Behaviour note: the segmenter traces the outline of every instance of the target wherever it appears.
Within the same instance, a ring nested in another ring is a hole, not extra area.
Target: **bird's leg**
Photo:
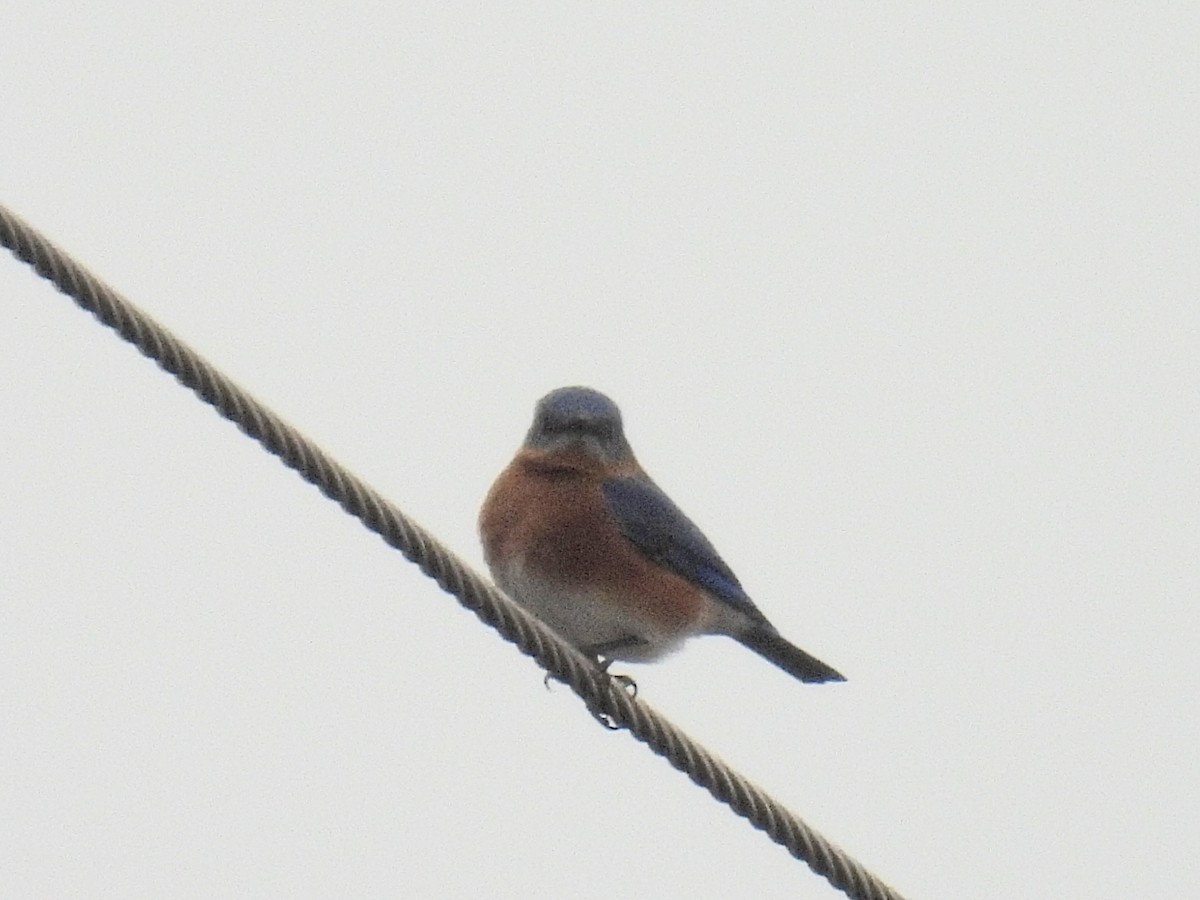
[[[637,696],[637,685],[635,680],[630,676],[621,673],[613,674],[609,672],[610,667],[616,659],[615,652],[625,649],[638,646],[644,643],[642,639],[633,635],[627,635],[620,638],[581,648],[583,653],[596,661],[598,667],[612,678],[632,698]]]
[[[637,683],[632,677],[621,673],[613,674],[608,671],[616,658],[613,654],[617,651],[644,643],[640,638],[630,635],[614,640],[578,648],[582,653],[594,662],[598,670],[606,675],[632,698],[637,696]],[[610,730],[620,730],[623,726],[617,724],[608,714],[592,708],[589,703],[589,712],[601,725]],[[543,680],[546,690],[550,688],[551,674],[547,673]]]
[[[598,671],[603,673],[632,699],[637,696],[637,685],[635,680],[630,676],[620,673],[611,675],[609,668],[615,660],[611,657],[600,653],[592,653],[589,648],[587,655],[595,659]],[[600,709],[596,708],[589,701],[588,706],[589,712],[595,720],[608,730],[619,730],[624,727],[615,720],[612,715]]]
[[[579,648],[581,653],[593,660],[598,668],[607,675],[632,697],[637,696],[637,683],[632,677],[622,673],[614,674],[608,670],[616,660],[615,651],[638,646],[645,642],[632,634],[619,638]],[[543,680],[545,688],[549,691],[551,674],[547,673]]]

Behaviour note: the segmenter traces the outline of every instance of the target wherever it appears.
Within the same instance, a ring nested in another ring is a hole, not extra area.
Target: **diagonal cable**
[[[904,900],[901,896],[800,819],[645,704],[630,696],[619,683],[500,592],[389,502],[207,362],[201,356],[81,266],[0,203],[0,243],[211,406],[405,556],[466,607],[577,694],[596,717],[616,728],[626,728],[640,741],[854,900]]]

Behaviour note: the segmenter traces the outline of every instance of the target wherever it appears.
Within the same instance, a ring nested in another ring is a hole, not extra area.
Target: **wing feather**
[[[622,534],[646,557],[750,616],[754,620],[766,620],[744,591],[735,575],[701,531],[654,482],[647,478],[623,477],[608,479],[602,483],[602,493]]]

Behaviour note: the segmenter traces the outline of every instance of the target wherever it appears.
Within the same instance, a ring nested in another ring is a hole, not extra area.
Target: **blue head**
[[[552,391],[538,402],[533,423],[525,439],[525,446],[536,449],[553,451],[577,448],[605,462],[621,462],[633,459],[632,451],[624,436],[620,412],[615,403],[603,394],[586,387],[564,387]]]

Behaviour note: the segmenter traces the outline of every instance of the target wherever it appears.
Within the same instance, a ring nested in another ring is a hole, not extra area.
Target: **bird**
[[[845,681],[838,671],[785,639],[753,602],[709,540],[640,466],[626,437],[619,407],[607,396],[589,387],[571,386],[553,390],[536,403],[532,425],[516,455],[491,486],[481,507],[478,526],[485,559],[495,581],[511,598],[606,670],[613,661],[652,662],[678,649],[690,637],[707,634],[727,635],[799,680],[813,683]]]

